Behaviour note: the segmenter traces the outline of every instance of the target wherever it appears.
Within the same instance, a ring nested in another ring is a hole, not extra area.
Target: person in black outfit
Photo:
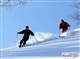
[[[20,47],[25,45],[27,40],[29,39],[29,35],[32,34],[30,35],[35,36],[33,32],[30,30],[29,29],[28,25],[27,27],[26,25],[26,29],[22,31],[17,33],[18,34],[24,34],[24,35],[21,41],[20,42],[19,48]],[[22,44],[23,44],[23,45],[22,46]]]

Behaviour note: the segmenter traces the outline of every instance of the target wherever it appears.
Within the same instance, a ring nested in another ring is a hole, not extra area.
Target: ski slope
[[[68,33],[69,36],[68,37],[66,33],[65,33],[61,34],[61,36],[64,34],[65,34],[66,37],[64,38],[59,38],[53,37],[55,36],[49,33],[45,33],[39,32],[36,34],[36,38],[40,40],[37,40],[37,44],[35,40],[34,43],[27,44],[25,47],[20,48],[16,47],[16,46],[11,48],[1,49],[0,52],[1,54],[0,55],[1,59],[21,59],[32,58],[36,57],[34,58],[41,57],[61,57],[62,55],[62,53],[67,52],[78,52],[79,54],[80,50],[79,51],[80,46],[79,43],[80,45],[80,28],[74,30],[70,32],[68,32]],[[40,38],[42,38],[41,42],[40,39]],[[74,32],[74,36],[73,34]]]

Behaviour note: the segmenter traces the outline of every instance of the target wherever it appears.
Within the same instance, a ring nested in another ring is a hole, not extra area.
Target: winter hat
[[[29,28],[29,26],[26,26],[26,28]]]
[[[63,18],[61,21],[64,22]]]

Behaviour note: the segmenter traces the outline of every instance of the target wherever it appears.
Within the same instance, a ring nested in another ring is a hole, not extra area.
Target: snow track
[[[36,56],[38,53],[38,56],[46,56],[46,55],[50,56],[54,56],[55,55],[53,54],[58,53],[60,54],[57,56],[61,56],[61,53],[66,51],[67,52],[71,51],[75,52],[73,51],[79,52],[80,44],[79,46],[80,42],[79,43],[80,39],[79,39],[80,37],[70,37],[72,38],[61,38],[51,40],[53,39],[50,40],[52,41],[46,41],[38,43],[33,45],[29,45],[28,47],[28,45],[24,47],[20,48],[16,47],[7,49],[1,50],[2,55],[0,55],[2,57],[12,57],[25,56]],[[50,52],[48,54],[44,52]],[[53,53],[54,51],[55,53]],[[52,51],[53,51],[53,52],[52,53]]]

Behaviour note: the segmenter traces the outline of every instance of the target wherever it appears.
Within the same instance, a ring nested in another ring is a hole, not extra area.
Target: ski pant
[[[68,29],[69,28],[66,28],[62,30],[62,33],[66,32]]]
[[[27,40],[30,39],[28,37],[24,36],[23,37],[21,41],[20,40],[20,45],[23,45],[21,44],[25,45]]]

